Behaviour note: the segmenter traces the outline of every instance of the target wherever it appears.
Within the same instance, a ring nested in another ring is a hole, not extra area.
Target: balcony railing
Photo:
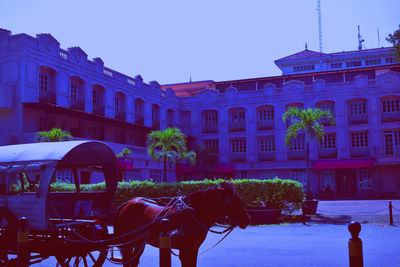
[[[115,116],[116,119],[122,121],[126,121],[126,112],[122,111],[116,111]]]
[[[71,98],[70,101],[70,108],[76,110],[84,111],[84,102],[83,100]]]
[[[367,124],[368,122],[368,114],[358,114],[356,115],[349,115],[348,118],[349,124]]]
[[[350,157],[369,157],[370,155],[370,150],[367,146],[367,148],[350,148]]]
[[[381,113],[381,121],[384,122],[399,122],[400,120],[400,112],[394,112],[392,113]]]
[[[257,121],[257,129],[260,130],[269,130],[274,129],[275,123],[275,121],[273,120],[266,120],[264,121]]]
[[[231,161],[234,162],[242,162],[246,161],[247,157],[246,153],[231,153],[230,156]]]
[[[39,102],[45,103],[56,104],[56,94],[55,92],[43,91],[39,91]]]
[[[96,115],[103,116],[105,115],[105,107],[101,105],[95,104],[93,104],[92,109],[92,113]]]
[[[334,125],[332,123],[332,119],[326,118],[322,118],[320,121],[320,123],[324,126],[330,126]]]
[[[273,151],[270,151],[266,152],[258,152],[258,160],[261,161],[272,161],[276,159],[276,153]]]
[[[306,152],[304,151],[288,151],[287,154],[289,160],[305,160],[306,158]]]
[[[218,131],[218,124],[204,124],[203,127],[203,133],[217,133]]]
[[[158,120],[153,120],[152,123],[152,129],[157,130],[161,129],[160,128],[160,121]]]
[[[229,131],[232,132],[236,132],[245,131],[246,127],[245,126],[245,122],[243,121],[239,122],[230,122],[229,125]]]
[[[142,126],[144,125],[144,117],[139,115],[136,115],[135,118],[135,123]]]
[[[337,157],[337,150],[336,148],[332,149],[334,148],[330,149],[319,149],[318,152],[318,158],[323,159],[336,159]]]

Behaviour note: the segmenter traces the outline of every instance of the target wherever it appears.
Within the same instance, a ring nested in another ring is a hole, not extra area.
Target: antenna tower
[[[321,54],[323,52],[322,45],[322,30],[321,13],[321,7],[320,0],[318,0],[318,4],[317,8],[318,12],[318,21],[319,37],[319,48]]]
[[[360,31],[360,27],[358,24],[358,43],[359,41],[358,49],[361,50],[362,50],[363,45],[361,44],[365,41],[362,37]]]

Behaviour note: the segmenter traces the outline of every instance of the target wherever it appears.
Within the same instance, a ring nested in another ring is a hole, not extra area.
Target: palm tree
[[[122,179],[125,175],[126,171],[126,159],[128,155],[132,153],[132,151],[131,150],[127,148],[123,148],[121,152],[117,154],[116,155],[117,158],[123,158],[124,162],[124,165]]]
[[[309,170],[309,142],[311,138],[316,138],[318,139],[324,137],[324,128],[321,122],[322,119],[327,118],[332,120],[331,124],[334,124],[334,119],[332,113],[328,110],[323,110],[318,108],[312,109],[313,108],[308,108],[304,110],[300,110],[296,107],[297,108],[289,108],[284,114],[282,118],[285,123],[288,118],[292,124],[288,127],[285,139],[286,145],[291,145],[293,138],[296,138],[298,132],[302,130],[305,134],[306,150],[306,170],[307,182],[306,193],[307,199],[312,199],[311,190]]]
[[[152,131],[148,136],[148,152],[151,157],[156,160],[163,163],[164,171],[163,182],[167,182],[167,162],[171,162],[173,164],[178,160],[186,159],[190,160],[191,164],[195,164],[196,154],[194,151],[187,152],[186,143],[186,137],[179,129],[175,128],[167,128],[166,130]]]
[[[72,140],[72,135],[68,132],[58,128],[53,128],[49,131],[39,131],[37,134],[37,140],[40,142],[59,142],[68,140]]]

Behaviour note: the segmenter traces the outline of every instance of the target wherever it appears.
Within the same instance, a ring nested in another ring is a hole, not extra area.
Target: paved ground
[[[348,248],[347,243],[350,235],[347,229],[347,222],[353,219],[357,219],[361,222],[368,222],[368,224],[363,224],[360,236],[363,242],[364,250],[364,266],[400,266],[400,228],[396,224],[400,225],[400,211],[394,209],[395,219],[395,226],[389,226],[388,211],[388,200],[383,200],[365,201],[320,201],[316,217],[312,216],[311,220],[306,226],[300,223],[263,226],[252,226],[244,230],[236,229],[217,247],[199,256],[198,266],[226,267],[291,266],[348,266]],[[158,266],[158,249],[148,246],[143,255],[139,266],[146,267]],[[210,234],[200,250],[203,251],[216,243],[220,239],[218,235]],[[44,262],[33,266],[55,266],[55,259],[49,259]],[[172,266],[180,266],[178,258],[172,257]],[[393,207],[400,208],[400,200],[394,200]],[[106,261],[105,266],[116,266]]]

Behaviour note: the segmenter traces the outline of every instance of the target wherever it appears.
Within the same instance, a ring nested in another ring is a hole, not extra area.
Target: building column
[[[219,110],[218,130],[219,150],[219,162],[225,163],[230,161],[230,150],[229,137],[228,124],[229,118],[227,109],[223,109]]]
[[[126,98],[126,121],[132,123],[134,123],[135,119],[134,112],[135,112],[134,97],[135,96],[127,95]]]
[[[349,135],[348,131],[347,118],[347,112],[346,101],[344,100],[340,100],[336,101],[336,107],[335,111],[336,115],[336,129],[341,129],[338,131],[336,131],[336,138],[337,138],[336,142],[338,154],[338,159],[344,159],[349,158],[349,149],[350,145],[348,141],[348,137]]]
[[[247,162],[256,162],[257,160],[257,128],[256,130],[257,125],[256,120],[257,120],[256,111],[256,107],[253,105],[249,105],[246,109],[246,115],[247,113],[246,120],[246,132],[247,138],[246,142],[247,146]]]

